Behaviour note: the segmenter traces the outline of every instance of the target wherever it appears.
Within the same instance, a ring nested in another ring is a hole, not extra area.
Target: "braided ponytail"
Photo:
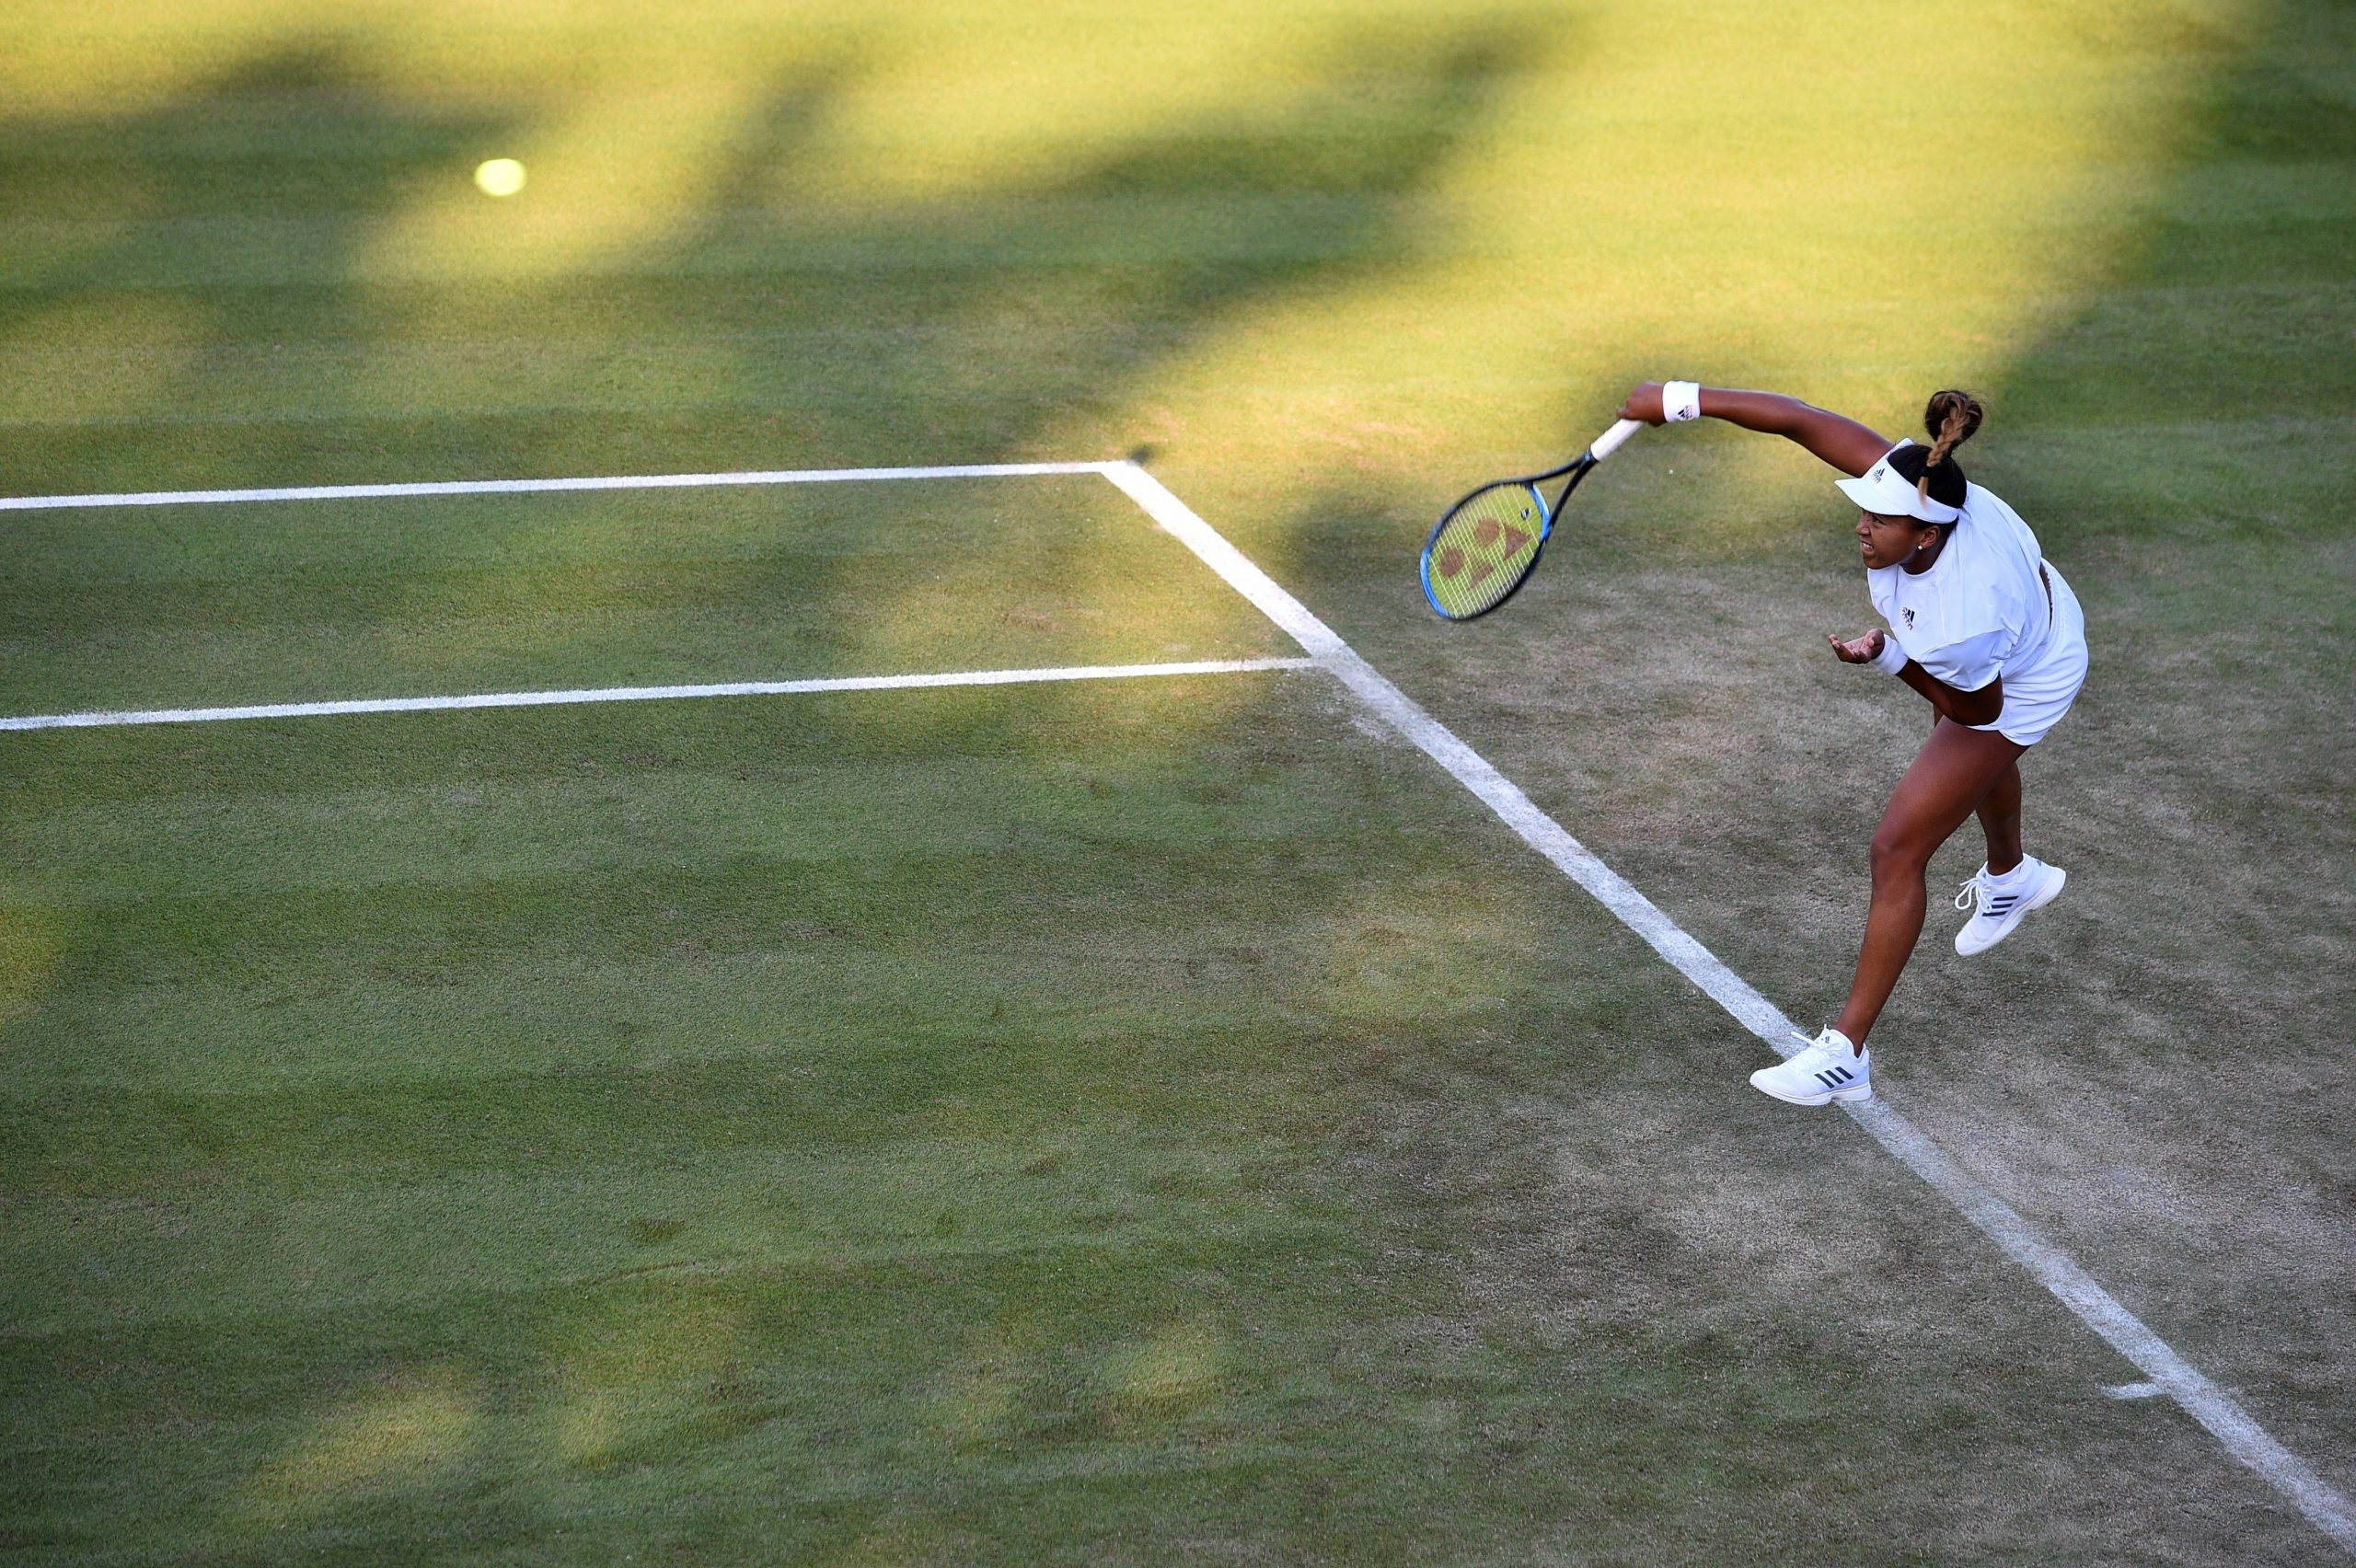
[[[1932,469],[1949,466],[1950,454],[1977,432],[1984,417],[1984,409],[1977,398],[1960,389],[1946,389],[1934,394],[1926,405],[1923,428],[1934,442],[1917,483],[1918,494],[1928,501]],[[1951,488],[1959,492],[1963,487],[1958,482]]]

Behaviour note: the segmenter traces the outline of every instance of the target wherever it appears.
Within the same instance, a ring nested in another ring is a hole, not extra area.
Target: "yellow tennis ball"
[[[525,167],[514,158],[501,157],[486,161],[479,166],[474,174],[475,182],[483,192],[493,197],[513,196],[523,189],[526,179]]]

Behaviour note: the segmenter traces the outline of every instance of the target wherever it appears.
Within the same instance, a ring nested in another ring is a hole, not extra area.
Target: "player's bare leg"
[[[1911,953],[1923,926],[1926,902],[1924,873],[1933,854],[2009,774],[2013,778],[2012,816],[2017,832],[2018,795],[2016,760],[2025,748],[1997,733],[1944,721],[1938,723],[1893,793],[1871,844],[1872,892],[1864,940],[1851,991],[1834,1027],[1860,1049]]]
[[[2021,836],[2022,784],[2016,760],[1999,776],[1976,811],[1986,839],[1986,870],[1992,875],[2003,877],[2021,862],[2024,853]]]
[[[2016,764],[2000,776],[1977,811],[1989,845],[1986,864],[1964,883],[1954,903],[1957,908],[1975,911],[1955,936],[1955,949],[1960,956],[1973,956],[2005,940],[2028,914],[2051,903],[2067,883],[2066,870],[2024,853],[2020,832],[2021,786]]]

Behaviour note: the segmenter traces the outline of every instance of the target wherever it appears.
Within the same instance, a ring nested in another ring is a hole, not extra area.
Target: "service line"
[[[0,498],[0,512],[502,494],[734,487],[900,480],[1011,478],[1106,473],[1114,465],[1099,461],[1080,461],[816,469],[759,470],[706,473],[353,484]]]
[[[1537,806],[1514,783],[1393,685],[1335,633],[1141,467],[1126,462],[1105,468],[1106,477],[1345,684],[1386,724],[1434,759],[1540,853],[1588,892],[1684,975],[1781,1056],[1794,1055],[1807,1040],[1784,1013]],[[2232,1396],[2190,1364],[2010,1206],[1954,1162],[1886,1099],[1842,1106],[1856,1124],[1949,1202],[2004,1252],[2211,1433],[2232,1457],[2263,1478],[2341,1548],[2356,1553],[2356,1508],[2262,1426]]]
[[[1132,664],[982,670],[694,685],[595,688],[337,700],[129,711],[98,711],[0,718],[0,732],[191,723],[232,721],[771,696],[826,692],[890,690],[1216,674],[1317,667],[1314,659],[1291,657]]]

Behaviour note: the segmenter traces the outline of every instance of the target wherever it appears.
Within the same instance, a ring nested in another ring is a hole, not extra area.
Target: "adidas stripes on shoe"
[[[1956,951],[1966,957],[1986,951],[2009,936],[2027,914],[2051,902],[2062,892],[2067,878],[2064,870],[2028,857],[2004,877],[1991,877],[1985,865],[1963,884],[1955,900],[1955,908],[1977,910],[1955,937]]]
[[[1860,1101],[1871,1099],[1870,1050],[1856,1053],[1852,1043],[1837,1030],[1827,1027],[1802,1050],[1780,1065],[1752,1073],[1750,1085],[1777,1099],[1799,1105],[1820,1105],[1831,1101]]]

